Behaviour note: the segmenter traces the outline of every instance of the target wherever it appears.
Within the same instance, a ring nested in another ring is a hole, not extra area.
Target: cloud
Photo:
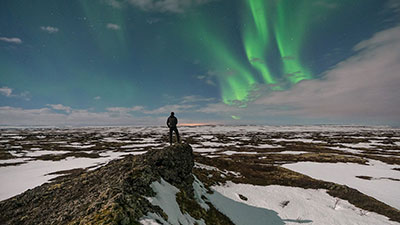
[[[195,105],[190,105],[177,104],[173,105],[168,105],[162,106],[158,108],[151,110],[143,110],[142,112],[146,114],[168,114],[171,112],[176,112],[180,113],[184,112],[188,112],[192,110],[197,106]]]
[[[70,108],[72,107],[65,106],[61,104],[47,104],[47,106],[49,106],[53,109],[68,112],[66,113],[70,113],[72,109]]]
[[[93,100],[100,100],[101,98],[101,96],[97,96],[93,98],[95,99]]]
[[[122,28],[120,26],[116,24],[109,23],[105,26],[109,29],[114,30],[119,30]]]
[[[22,42],[23,41],[19,38],[13,37],[15,38],[0,37],[0,41],[9,42],[7,43],[21,44]]]
[[[388,8],[392,10],[397,13],[400,13],[400,1],[398,0],[389,0],[386,4]]]
[[[212,103],[208,104],[206,105],[208,106],[197,109],[197,112],[215,114],[227,114],[240,113],[238,112],[245,110],[242,108],[240,108],[224,104],[225,103]]]
[[[178,100],[173,104],[169,104],[161,106],[157,108],[150,109],[142,106],[126,107],[110,107],[105,110],[115,113],[119,113],[123,114],[124,113],[137,112],[145,114],[154,115],[160,114],[160,115],[164,114],[168,114],[172,111],[181,113],[186,112],[198,112],[196,108],[200,108],[205,103],[213,102],[217,100],[214,98],[209,98],[196,95],[192,95],[188,96],[185,96],[181,98],[177,98],[172,96],[167,96],[172,100]]]
[[[323,78],[319,80],[311,80],[303,81],[287,91],[275,92],[256,100],[254,104],[262,105],[291,106],[289,110],[278,110],[280,113],[284,111],[287,113],[309,117],[336,118],[368,118],[375,118],[383,120],[399,121],[400,109],[400,79],[399,75],[400,67],[400,27],[395,27],[377,33],[371,38],[358,43],[353,49],[355,53],[354,55],[323,74]]]
[[[132,112],[139,111],[139,112],[144,110],[144,107],[142,106],[136,106],[132,107],[111,107],[107,108],[107,111],[117,113],[127,113]]]
[[[5,106],[0,108],[0,125],[19,126],[72,126],[92,126],[115,125],[158,125],[165,123],[165,117],[144,117],[138,118],[125,114],[117,114],[109,112],[92,112],[88,110],[83,110],[71,109],[70,113],[67,114],[54,111],[52,108],[26,109]]]
[[[0,93],[3,95],[7,96],[7,97],[11,96],[12,92],[12,89],[7,87],[1,87],[0,89]]]
[[[152,24],[154,24],[159,22],[162,20],[159,18],[148,18],[146,21],[147,23],[151,25]]]
[[[209,71],[204,75],[197,75],[196,78],[203,81],[207,84],[211,86],[216,86],[215,78],[218,74],[214,71]],[[228,71],[228,74],[225,75],[230,75]]]
[[[118,9],[122,8],[123,4],[123,2],[115,0],[104,0],[105,3],[113,7],[114,8],[118,8]]]
[[[145,11],[167,12],[172,13],[183,13],[189,8],[194,6],[203,4],[208,2],[211,0],[128,0],[129,3],[135,7],[137,7]]]
[[[321,74],[322,78],[314,80],[304,80],[287,90],[273,92],[264,90],[257,92],[260,96],[252,102],[247,102],[246,106],[240,107],[231,106],[221,103],[208,103],[203,107],[191,109],[199,113],[204,113],[214,117],[220,116],[221,120],[230,123],[235,123],[230,116],[234,115],[241,118],[237,123],[248,124],[294,124],[339,123],[377,124],[400,125],[400,79],[399,75],[400,67],[400,26],[385,30],[377,33],[367,40],[362,41],[353,47],[354,55]]]
[[[28,101],[30,100],[30,93],[27,91],[23,92],[19,94],[15,94],[12,88],[7,87],[5,86],[0,88],[0,94],[1,94],[7,97],[21,98]]]
[[[191,103],[206,102],[214,101],[217,99],[213,98],[207,98],[200,96],[195,95],[192,95],[188,96],[184,96],[182,99],[181,104]]]
[[[56,33],[60,30],[56,27],[46,26],[41,26],[40,28],[41,30],[46,32],[50,34],[55,33]]]

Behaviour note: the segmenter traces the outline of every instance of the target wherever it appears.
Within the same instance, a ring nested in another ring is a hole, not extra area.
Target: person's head
[[[174,112],[171,112],[171,116],[174,116]]]

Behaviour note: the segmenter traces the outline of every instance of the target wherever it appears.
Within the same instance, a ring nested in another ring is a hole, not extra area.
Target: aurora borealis
[[[378,45],[379,35],[383,36],[399,26],[400,4],[398,0],[359,0],[355,1],[335,0],[134,0],[100,0],[44,1],[6,0],[0,3],[0,105],[1,125],[36,122],[32,124],[78,124],[89,119],[90,124],[147,124],[158,123],[171,111],[175,111],[189,123],[268,123],[287,124],[330,123],[362,123],[376,119],[373,123],[397,124],[397,91],[392,91],[393,80],[385,80],[385,71],[398,66],[394,55],[381,72],[366,67],[387,58],[371,58],[387,45],[397,46],[397,40],[394,36]],[[377,99],[386,99],[375,113],[368,112]],[[363,100],[357,106],[346,101],[356,97]],[[347,76],[338,76],[344,65],[348,69]],[[357,81],[367,81],[364,89],[356,85]],[[363,78],[365,71],[371,72],[372,79]],[[46,118],[53,118],[57,122],[47,122]],[[333,104],[342,105],[331,110]],[[364,42],[371,45],[362,48]],[[325,102],[333,103],[326,107]]]

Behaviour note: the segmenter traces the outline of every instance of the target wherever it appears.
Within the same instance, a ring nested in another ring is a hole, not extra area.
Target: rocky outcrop
[[[151,150],[142,156],[127,156],[122,159],[112,161],[107,165],[93,171],[79,173],[59,179],[54,182],[44,184],[5,201],[0,202],[0,224],[138,224],[139,219],[151,212],[166,217],[160,207],[152,205],[148,200],[148,196],[156,196],[150,185],[154,182],[163,179],[183,191],[188,196],[193,196],[193,177],[191,173],[194,164],[192,148],[187,144],[178,144],[159,150]]]

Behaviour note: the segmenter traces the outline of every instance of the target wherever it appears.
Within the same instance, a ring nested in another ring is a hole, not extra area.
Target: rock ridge
[[[192,169],[194,165],[193,152],[190,144],[176,144],[160,150],[151,150],[142,155],[136,156],[129,155],[121,159],[111,161],[106,165],[95,170],[82,172],[57,179],[53,182],[44,184],[9,199],[0,202],[0,224],[139,224],[138,220],[150,212],[165,216],[164,212],[158,207],[151,204],[145,197],[156,195],[150,186],[152,182],[159,181],[161,178],[180,189],[184,190],[185,195],[193,196],[193,182]]]

